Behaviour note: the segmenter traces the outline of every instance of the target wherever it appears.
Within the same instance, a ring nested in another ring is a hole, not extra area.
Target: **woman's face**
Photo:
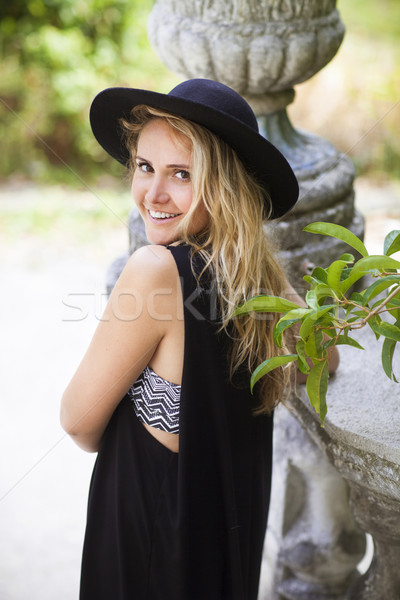
[[[184,136],[172,130],[168,123],[160,119],[153,119],[145,125],[140,134],[138,141],[136,160],[136,167],[132,182],[132,195],[144,221],[147,238],[151,243],[164,245],[169,244],[179,239],[178,226],[189,210],[192,203],[191,160],[191,153],[189,140]],[[195,234],[201,231],[207,224],[210,217],[202,203],[197,208],[193,216],[190,230],[190,234]]]

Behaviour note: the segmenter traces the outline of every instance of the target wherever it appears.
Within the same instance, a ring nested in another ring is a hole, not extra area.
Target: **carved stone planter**
[[[158,0],[149,19],[149,39],[165,64],[172,70],[188,78],[201,77],[214,79],[231,86],[243,95],[255,95],[256,103],[261,94],[272,94],[288,90],[295,84],[309,79],[332,59],[340,45],[344,34],[344,27],[335,8],[336,0],[283,1],[269,0],[228,0],[224,2],[200,0]]]

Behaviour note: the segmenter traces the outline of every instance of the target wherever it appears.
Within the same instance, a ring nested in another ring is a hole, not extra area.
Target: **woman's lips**
[[[158,224],[165,222],[168,222],[174,219],[182,214],[183,213],[169,213],[161,211],[156,211],[148,209],[147,210],[148,214],[151,221]]]

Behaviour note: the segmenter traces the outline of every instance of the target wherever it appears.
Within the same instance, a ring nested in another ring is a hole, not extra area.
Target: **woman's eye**
[[[182,180],[183,181],[190,181],[190,174],[188,171],[184,170],[179,170],[181,171],[177,171],[176,174],[177,178]]]
[[[137,164],[137,168],[143,172],[146,173],[151,172],[152,170],[151,165],[150,167],[149,163],[143,162],[138,162]]]

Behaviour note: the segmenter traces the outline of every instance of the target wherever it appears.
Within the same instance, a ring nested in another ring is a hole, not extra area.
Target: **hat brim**
[[[142,104],[161,109],[205,127],[220,137],[234,149],[246,167],[263,187],[267,190],[272,202],[272,213],[270,218],[274,219],[283,216],[293,207],[298,198],[299,190],[297,180],[287,160],[278,149],[265,138],[237,119],[221,111],[190,100],[146,90],[116,87],[103,90],[94,98],[90,111],[90,122],[94,136],[107,153],[125,166],[130,157],[121,135],[120,118],[129,118],[132,108]]]

